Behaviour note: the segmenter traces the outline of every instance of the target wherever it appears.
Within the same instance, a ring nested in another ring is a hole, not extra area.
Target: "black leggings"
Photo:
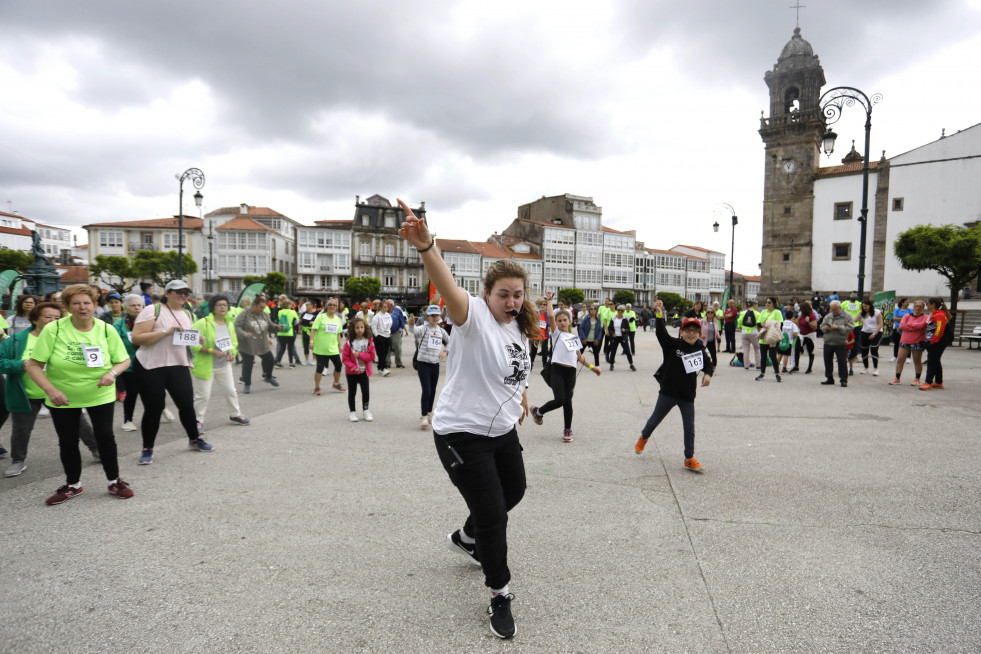
[[[710,356],[710,359],[714,368],[717,367],[717,344],[715,339],[710,339],[706,346]]]
[[[761,375],[765,374],[769,363],[773,366],[775,373],[779,375],[780,371],[777,361],[777,355],[776,346],[771,346],[764,342],[759,342],[761,363],[760,362]]]
[[[547,358],[549,347],[549,340],[546,339],[542,341],[530,341],[530,355],[531,365],[533,366],[536,357],[540,350],[543,360]]]
[[[460,492],[469,510],[469,514],[463,526],[463,532],[476,540],[476,552],[485,576],[485,585],[492,589],[501,589],[510,582],[511,576],[507,561],[507,534],[508,512],[520,502],[526,490],[526,478],[521,447],[516,431],[513,427],[507,434],[491,438],[481,434],[455,433],[442,436],[434,432],[434,439],[439,458],[450,479]],[[450,447],[464,462],[459,464]]]
[[[144,409],[141,424],[143,447],[152,450],[159,430],[160,419],[165,406],[165,400],[168,393],[179,413],[179,419],[189,440],[193,441],[198,438],[196,416],[193,404],[194,398],[193,385],[189,368],[182,366],[166,366],[149,370],[142,367],[138,361],[134,360],[134,371],[139,379],[140,394]]]
[[[362,396],[362,410],[368,410],[370,397],[369,392],[369,379],[366,372],[354,375],[347,373],[346,377],[348,385],[348,403],[350,412],[355,412],[355,400],[358,387],[361,386]]]
[[[801,361],[801,355],[803,350],[807,350],[808,360],[807,372],[811,372],[814,359],[814,341],[811,339],[806,337],[802,337],[798,339],[796,346],[796,354],[795,358],[796,364],[795,368],[799,368]]]
[[[662,392],[658,396],[655,408],[641,432],[642,437],[647,440],[673,407],[678,407],[682,417],[684,436],[684,458],[688,459],[694,456],[695,429],[694,422],[694,402],[685,400]]]
[[[893,352],[893,358],[896,359],[898,358],[898,352],[902,334],[902,330],[897,328],[893,332],[892,338]]]
[[[882,338],[882,332],[873,335],[863,332],[861,334],[861,354],[863,367],[868,370],[869,355],[871,351],[872,362],[873,368],[877,369],[879,360],[879,348]]]
[[[390,368],[387,360],[391,345],[390,337],[379,336],[375,336],[373,340],[376,352],[378,363],[377,367],[380,372]]]
[[[439,364],[417,361],[417,370],[422,389],[421,402],[421,416],[426,416],[433,411],[433,406],[435,399],[440,370]]]
[[[581,352],[584,356],[587,348],[591,349],[593,355],[594,361],[594,366],[599,366],[599,353],[602,346],[602,339],[599,339],[598,342],[590,341],[584,341],[585,344]]]
[[[58,437],[61,462],[65,471],[67,484],[77,484],[80,479],[82,464],[78,444],[82,408],[64,408],[50,407],[51,418]],[[86,408],[92,423],[101,461],[107,480],[114,481],[119,475],[117,448],[113,432],[114,402]]]
[[[242,360],[242,379],[245,385],[251,385],[252,373],[256,355],[240,353]],[[274,365],[274,359],[271,352],[266,352],[258,356],[261,360],[262,374],[263,378],[268,378],[272,377]]]
[[[122,372],[117,383],[117,389],[121,383],[126,395],[123,405],[124,413],[124,422],[131,422],[133,418],[136,403],[139,396],[139,385],[133,370]]]
[[[619,337],[610,337],[610,346],[608,360],[612,367],[615,363],[616,353],[618,346],[621,346],[623,351],[626,355],[629,364],[633,364],[631,351],[628,337],[624,336]]]
[[[928,357],[925,383],[932,383],[943,384],[943,370],[941,360],[943,353],[946,348],[946,344],[942,342],[936,344],[928,343],[927,348]]]
[[[311,342],[310,333],[305,330],[301,330],[301,338],[304,356],[308,357],[310,353],[310,346]]]
[[[552,364],[550,377],[553,399],[537,409],[541,415],[561,407],[563,409],[564,427],[567,430],[571,429],[573,410],[572,400],[575,386],[577,369],[574,367]]]

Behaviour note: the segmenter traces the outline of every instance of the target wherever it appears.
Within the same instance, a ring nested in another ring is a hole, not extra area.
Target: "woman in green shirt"
[[[45,393],[59,442],[60,454],[67,481],[45,502],[50,505],[59,504],[81,493],[81,459],[78,446],[82,408],[86,408],[92,423],[110,493],[121,499],[132,497],[134,493],[119,476],[117,450],[113,429],[116,378],[130,366],[130,360],[118,333],[107,324],[94,318],[98,294],[92,287],[79,283],[62,291],[62,300],[70,313],[68,317],[49,323],[40,334],[29,359],[25,361],[24,368],[30,378]]]
[[[241,425],[247,425],[251,422],[242,413],[240,409],[232,369],[232,363],[237,353],[238,340],[234,327],[227,319],[229,311],[229,301],[225,296],[216,295],[208,302],[210,314],[194,323],[193,329],[200,331],[200,345],[191,347],[194,356],[191,374],[196,378],[194,382],[194,408],[196,415],[198,434],[204,434],[203,422],[213,390],[216,385],[230,412],[228,419]]]
[[[779,308],[775,297],[767,297],[764,311],[760,312],[758,320],[759,331],[760,365],[761,373],[757,376],[756,381],[764,381],[768,365],[772,363],[775,373],[776,382],[781,382],[780,370],[777,360],[778,356],[776,348],[777,342],[766,341],[768,329],[773,329],[766,323],[775,321],[779,329],[782,325],[784,318]]]
[[[277,335],[278,342],[276,360],[276,367],[282,367],[281,360],[284,352],[288,352],[289,368],[293,369],[300,360],[295,343],[296,334],[295,329],[299,321],[299,316],[295,309],[292,301],[285,297],[280,300],[277,321],[281,330]],[[284,331],[281,326],[287,326]]]

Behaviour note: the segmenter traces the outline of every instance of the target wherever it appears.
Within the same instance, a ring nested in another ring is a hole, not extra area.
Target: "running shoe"
[[[82,493],[84,489],[80,486],[76,489],[68,485],[60,486],[53,495],[46,500],[46,505],[55,505],[60,504]]]
[[[924,391],[928,391],[933,390],[935,384],[931,383],[925,383],[920,386],[919,385],[919,390]]]
[[[424,430],[428,428],[429,426],[429,420],[428,416],[423,416],[420,421],[420,429]]]
[[[366,422],[370,422],[373,421],[373,416],[369,409],[364,409],[363,413],[363,417]]]
[[[124,402],[126,398],[126,391],[116,392],[116,397],[118,402]]]
[[[920,378],[918,377],[914,379],[914,380],[911,384],[911,386],[920,386],[921,384]]]
[[[347,390],[341,383],[336,383],[332,385],[333,389],[338,392],[343,392]]]
[[[822,380],[821,385],[834,385],[834,383],[835,383],[833,379],[827,379],[823,381]]]
[[[189,449],[190,449],[202,452],[209,452],[213,450],[213,445],[212,445],[203,440],[200,436],[197,440],[189,441]]]
[[[251,387],[249,384],[245,384],[243,388],[243,394],[250,394],[251,392]]]
[[[350,411],[349,418],[350,422],[359,422],[359,419],[356,412],[352,411],[351,413]]]
[[[116,481],[108,486],[108,492],[120,499],[127,499],[133,497],[134,493],[129,487],[128,484],[120,478]]]
[[[143,449],[137,464],[142,465],[148,465],[152,463],[153,459],[153,449]]]
[[[944,390],[944,385],[941,383],[934,383],[932,389],[933,390]]]
[[[125,421],[122,425],[121,429],[124,431],[129,432],[137,431],[137,428],[131,419],[130,421]]]
[[[25,471],[27,466],[25,461],[14,461],[11,466],[7,468],[4,474],[5,477],[13,477],[18,476]]]
[[[782,379],[780,375],[775,375],[776,382],[782,382]]]
[[[270,384],[274,387],[279,387],[280,385],[276,378],[273,376],[269,376],[267,377],[263,377],[263,381]]]
[[[231,421],[237,423],[241,425],[246,425],[250,424],[250,420],[242,414],[235,416],[230,416],[229,419]]]
[[[539,412],[539,407],[534,405],[531,409],[531,415],[534,421],[538,425],[543,425],[543,416]]]
[[[490,627],[493,634],[498,637],[504,639],[510,639],[515,635],[516,631],[515,623],[510,608],[510,603],[514,598],[513,594],[509,593],[505,595],[497,595],[492,597],[488,610],[490,617]]]
[[[162,414],[162,418],[164,422],[170,423],[174,421],[174,416],[172,412],[168,409],[164,407]]]
[[[386,368],[381,373],[383,377],[387,377],[390,373],[390,370]]]
[[[684,463],[684,467],[689,470],[695,472],[704,472],[704,467],[698,460],[693,457],[690,458],[685,460]]]
[[[893,363],[897,362],[897,358],[895,357],[894,357],[890,359],[890,362],[894,362]]]
[[[648,439],[646,439],[642,436],[640,436],[637,441],[635,445],[635,453],[639,455],[642,453],[647,443]]]
[[[765,374],[760,374],[754,379],[757,381],[761,381],[765,380]]]
[[[90,452],[94,459],[96,460],[100,460],[101,462],[101,457],[99,451],[97,447],[92,447],[91,449],[90,447]]]
[[[8,452],[1,444],[0,446],[0,458],[4,458],[7,456]]]
[[[632,364],[630,364],[630,369],[631,371],[635,371],[637,370],[636,367]]]
[[[469,561],[475,565],[480,565],[479,559],[475,548],[475,544],[467,544],[463,542],[460,536],[459,530],[447,535],[446,542],[450,551],[464,555]]]
[[[868,374],[868,369],[866,368],[861,370],[860,370],[859,374],[862,375]]]
[[[901,383],[901,382],[900,378],[896,377],[889,382],[889,385],[897,385]]]
[[[570,429],[565,429],[563,433],[563,442],[565,443],[569,443],[573,442],[573,440],[572,433]]]
[[[878,377],[879,376],[879,372],[877,368],[875,368],[874,370],[873,368],[872,376]]]
[[[315,387],[313,394],[315,396],[321,396],[321,391],[320,387]]]
[[[37,415],[38,419],[39,418],[45,419],[50,418],[50,409],[46,405],[42,405],[42,406]]]
[[[289,369],[295,369],[295,364],[291,364],[293,363],[289,364]]]

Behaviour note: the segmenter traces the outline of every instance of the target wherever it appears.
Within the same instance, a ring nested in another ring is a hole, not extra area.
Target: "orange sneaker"
[[[918,377],[916,378],[915,378],[911,384],[913,386],[920,386],[921,384],[920,378]]]
[[[944,390],[944,385],[941,383],[934,383],[932,387],[932,390]]]
[[[889,383],[889,385],[897,385],[901,383],[901,380],[897,377],[893,378]]]
[[[684,467],[689,470],[696,472],[703,472],[704,466],[696,459],[693,457],[684,461]]]
[[[642,453],[647,443],[647,439],[644,439],[641,435],[638,439],[635,445],[635,453],[639,455]]]
[[[933,389],[935,385],[932,383],[925,383],[920,386],[919,385],[919,390],[924,391],[934,390]]]

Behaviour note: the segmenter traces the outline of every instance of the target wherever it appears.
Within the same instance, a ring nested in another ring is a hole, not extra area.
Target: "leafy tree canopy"
[[[285,274],[273,271],[261,276],[246,275],[243,279],[243,285],[246,286],[256,283],[262,283],[266,285],[263,291],[268,297],[272,299],[284,293],[287,281]]]
[[[582,303],[585,297],[583,291],[575,287],[559,289],[557,296],[558,301],[562,301],[568,305],[573,305]]]
[[[381,287],[381,283],[378,278],[368,277],[350,277],[345,281],[344,288],[345,292],[350,298],[353,301],[359,302],[369,298],[377,297],[380,293]]]
[[[682,314],[693,306],[694,303],[678,294],[669,292],[659,292],[656,299],[660,299],[664,305],[666,311],[670,314],[676,311],[680,314]]]
[[[613,300],[616,305],[623,304],[635,304],[635,295],[632,291],[626,290],[619,290],[613,295]]]
[[[176,251],[167,251],[163,252],[143,250],[136,253],[131,264],[131,269],[134,277],[150,279],[159,287],[164,287],[168,282],[178,278],[178,257]],[[194,259],[188,254],[183,254],[183,276],[188,277],[197,272],[198,266]]]
[[[125,294],[131,291],[135,284],[133,269],[129,259],[122,256],[116,256],[98,255],[88,268],[90,277],[94,283],[102,287],[108,286],[121,295]]]
[[[951,294],[950,310],[956,310],[959,291],[976,278],[981,270],[981,225],[968,228],[952,225],[935,226],[925,225],[918,225],[899,234],[894,243],[894,252],[904,269],[917,271],[932,270],[946,278]]]
[[[18,250],[2,249],[0,252],[0,271],[11,269],[23,274],[28,267],[34,260],[33,256],[27,253]]]

